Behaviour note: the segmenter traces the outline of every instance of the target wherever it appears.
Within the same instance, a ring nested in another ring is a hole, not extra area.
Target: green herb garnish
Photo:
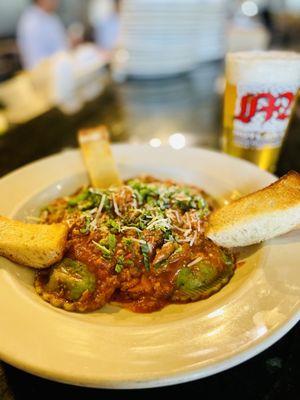
[[[158,197],[158,187],[152,184],[141,182],[138,180],[135,179],[128,181],[128,185],[133,189],[139,205],[153,201],[152,200],[150,200]]]
[[[116,272],[119,273],[123,270],[124,265],[120,264],[116,264],[115,269]]]
[[[122,242],[126,248],[131,248],[133,242],[132,238],[123,237],[122,240]]]
[[[119,223],[112,219],[110,219],[107,221],[107,225],[111,232],[114,233],[119,233],[121,230],[121,225]]]
[[[79,202],[78,207],[81,211],[85,211],[96,207],[97,205],[92,198],[89,198],[81,202]]]
[[[109,250],[113,253],[115,250],[117,242],[116,237],[114,234],[110,233],[109,233],[107,241],[108,242],[108,246]]]
[[[124,267],[125,262],[124,257],[124,255],[123,257],[122,255],[117,258],[117,263],[115,267],[115,271],[118,273],[120,273]]]
[[[174,251],[172,255],[178,254],[179,253],[183,251],[183,249],[181,245],[178,245],[177,249]]]
[[[207,206],[202,209],[198,211],[199,218],[201,219],[207,216],[209,213],[210,212],[208,206]]]
[[[89,194],[89,190],[87,189],[88,188],[84,189],[76,196],[68,200],[68,206],[75,206],[82,201],[86,200],[88,198]]]
[[[85,221],[85,225],[84,226],[80,228],[80,233],[85,234],[89,232],[90,228],[91,219],[90,217],[86,217]]]
[[[145,267],[148,272],[150,269],[150,264],[149,255],[150,251],[148,243],[146,242],[141,244],[141,250],[143,257]]]
[[[108,249],[103,245],[99,243],[95,242],[93,242],[97,248],[98,249],[101,251],[104,257],[110,257],[111,255],[111,251]]]
[[[202,197],[198,197],[200,198],[197,198],[197,205],[199,209],[203,208],[207,208],[207,204],[206,200]]]

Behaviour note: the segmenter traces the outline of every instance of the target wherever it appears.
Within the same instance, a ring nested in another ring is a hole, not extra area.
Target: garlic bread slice
[[[111,186],[118,186],[122,183],[111,149],[109,142],[109,136],[105,126],[101,125],[101,126],[81,130],[78,135],[78,139],[83,157],[90,179],[92,186],[96,188],[107,188]]]
[[[62,259],[65,249],[68,231],[68,227],[62,223],[48,225],[44,224],[30,224],[0,216],[0,255],[17,263],[37,269],[46,268]]]
[[[288,232],[296,227],[300,224],[300,174],[294,171],[291,171],[272,184],[262,189],[241,198],[213,212],[210,216],[206,235],[218,245],[229,248],[234,247],[245,246],[261,242]]]

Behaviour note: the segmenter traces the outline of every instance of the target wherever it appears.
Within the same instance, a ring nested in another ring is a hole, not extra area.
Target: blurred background
[[[12,151],[1,157],[0,166],[3,174],[9,157],[11,168],[62,149],[76,145],[76,132],[80,127],[101,123],[107,123],[114,141],[146,142],[155,147],[166,144],[178,149],[188,145],[198,145],[215,148],[219,148],[224,84],[223,72],[224,56],[227,51],[279,49],[300,50],[300,0],[83,0],[1,0],[0,5],[0,145],[11,146]],[[24,138],[26,134],[29,142],[20,149],[15,148]]]

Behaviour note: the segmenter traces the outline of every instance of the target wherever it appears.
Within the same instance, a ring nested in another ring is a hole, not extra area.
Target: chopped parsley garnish
[[[126,248],[131,248],[133,242],[132,238],[124,237],[122,238],[122,242]]]
[[[110,251],[113,252],[115,251],[116,246],[117,242],[116,237],[114,234],[109,233],[108,238],[108,246]]]
[[[77,210],[81,211],[85,219],[80,228],[80,233],[84,235],[96,230],[106,232],[107,236],[94,245],[101,251],[103,257],[107,259],[114,257],[118,240],[116,235],[125,233],[127,237],[120,238],[123,248],[127,251],[133,250],[132,245],[133,241],[140,242],[140,247],[146,271],[150,269],[150,246],[142,237],[145,230],[151,235],[150,231],[159,231],[164,243],[188,242],[192,246],[197,238],[197,232],[201,233],[199,222],[208,215],[210,211],[208,203],[201,193],[192,187],[169,184],[162,182],[144,182],[137,178],[129,180],[119,193],[117,188],[105,189],[84,188],[74,196],[68,197],[67,208],[67,213],[72,213]],[[124,263],[118,261],[116,265],[118,271]],[[185,213],[192,211],[191,216]],[[194,228],[198,222],[198,229]]]
[[[119,273],[123,270],[125,262],[124,257],[125,256],[120,256],[117,258],[117,262],[115,266],[115,270],[118,274]]]
[[[90,188],[84,188],[79,194],[74,197],[71,197],[68,202],[68,206],[72,208],[77,207],[79,210],[84,211],[92,209],[96,207],[99,207],[102,197],[105,196],[105,200],[103,205],[103,209],[110,212],[111,206],[110,202],[106,194],[107,191],[102,191],[96,192],[94,189]]]
[[[172,230],[171,229],[167,229],[164,233],[164,237],[165,241],[171,241],[171,242],[175,241],[175,239],[172,233]]]
[[[203,197],[199,197],[198,199],[197,197],[197,205],[199,209],[203,208],[207,208],[208,206],[206,201]]]
[[[101,251],[103,256],[106,258],[111,258],[113,255],[114,254],[117,242],[116,236],[113,234],[109,233],[107,237],[102,239],[98,243],[94,241],[93,242],[97,248]]]
[[[121,227],[120,223],[113,219],[109,219],[107,222],[107,225],[109,229],[112,233],[119,233],[121,231]]]
[[[89,232],[90,228],[91,219],[90,217],[86,217],[85,221],[85,225],[84,226],[80,228],[80,233],[85,234]]]
[[[120,273],[123,269],[124,265],[117,263],[115,267],[115,271],[118,273]]]
[[[144,264],[147,271],[151,270],[150,269],[150,264],[149,255],[150,251],[149,246],[147,242],[143,243],[141,243],[140,248],[141,246],[141,251],[143,256]]]
[[[125,260],[123,255],[119,256],[117,259],[117,263],[121,264],[125,264],[124,263]]]
[[[199,218],[202,219],[208,215],[210,211],[208,207],[208,206],[207,204],[204,208],[199,210],[198,213]]]
[[[111,256],[112,254],[110,250],[103,245],[94,241],[93,242],[97,248],[98,249],[102,252],[103,256],[106,257],[106,258]]]
[[[87,199],[89,195],[89,189],[85,188],[76,196],[68,200],[68,206],[76,206],[81,202]]]
[[[125,260],[123,255],[122,257],[122,255],[117,258],[117,262],[115,266],[115,271],[118,273],[120,273],[123,269],[125,265],[132,265],[134,264],[132,260]]]
[[[175,251],[174,251],[172,255],[174,255],[182,252],[183,250],[181,245],[179,245]]]
[[[127,182],[128,186],[130,186],[133,190],[137,199],[138,203],[140,205],[144,203],[150,202],[150,203],[154,201],[154,199],[158,197],[158,189],[156,185],[152,184],[148,184],[140,181],[136,179],[134,179]]]

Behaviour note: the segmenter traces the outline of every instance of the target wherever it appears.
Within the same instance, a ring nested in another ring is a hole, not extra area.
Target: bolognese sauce
[[[168,180],[161,180],[148,176],[126,180],[123,185],[103,190],[90,187],[83,187],[72,196],[57,199],[41,211],[41,218],[44,223],[64,222],[69,225],[69,233],[65,258],[58,264],[37,273],[35,281],[35,288],[42,297],[53,305],[71,311],[83,312],[97,310],[110,301],[136,312],[150,312],[158,310],[171,303],[186,303],[206,298],[221,289],[232,277],[235,267],[235,259],[231,253],[213,243],[204,234],[208,216],[214,207],[214,201],[202,190],[193,186],[181,184]]]

